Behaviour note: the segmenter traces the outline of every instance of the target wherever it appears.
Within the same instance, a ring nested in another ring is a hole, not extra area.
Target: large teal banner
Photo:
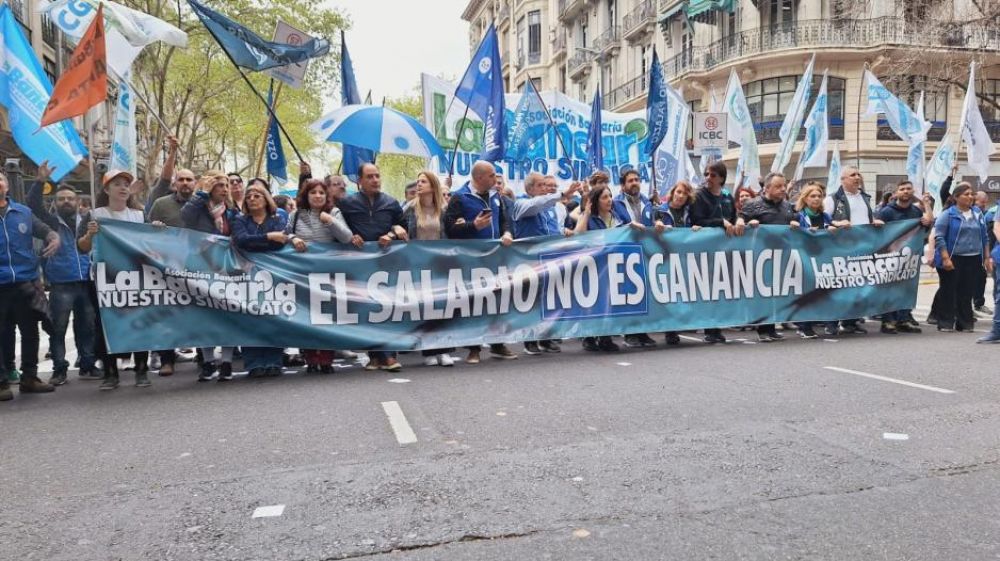
[[[727,238],[720,229],[679,229],[660,234],[623,228],[593,232],[568,238],[538,238],[520,241],[505,249],[496,241],[440,241],[391,244],[390,248],[310,245],[307,252],[252,253],[235,250],[227,238],[180,229],[103,220],[95,248],[95,278],[105,332],[111,352],[199,346],[232,345],[368,350],[426,349],[478,344],[797,321],[817,321],[861,317],[915,306],[924,231],[916,221],[896,222],[880,228],[863,226],[828,234],[769,225],[747,230],[746,236]]]

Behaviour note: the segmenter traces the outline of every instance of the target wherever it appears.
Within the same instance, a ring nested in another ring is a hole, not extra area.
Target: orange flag
[[[104,101],[107,97],[106,45],[104,28],[103,5],[100,5],[97,13],[88,29],[73,52],[67,69],[57,81],[40,123],[41,127],[69,118],[82,115],[92,107]]]

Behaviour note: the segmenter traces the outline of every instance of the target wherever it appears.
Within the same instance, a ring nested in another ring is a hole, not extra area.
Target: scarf
[[[229,226],[226,220],[225,215],[227,208],[224,202],[215,206],[209,201],[208,209],[213,219],[217,231],[222,235],[229,235]]]

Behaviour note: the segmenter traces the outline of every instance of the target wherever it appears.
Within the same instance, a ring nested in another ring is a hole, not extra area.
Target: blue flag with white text
[[[587,146],[587,156],[588,162],[593,170],[598,170],[603,169],[603,165],[602,124],[601,108],[602,102],[600,89],[598,86],[592,103],[590,127],[588,131]]]
[[[354,73],[353,64],[346,43],[343,31],[341,31],[341,101],[342,105],[362,104]],[[360,166],[365,163],[374,162],[374,151],[347,145],[342,146],[342,166],[344,174],[353,182],[358,183]]]
[[[521,160],[544,156],[545,142],[538,142],[545,138],[552,125],[544,103],[530,79],[525,82],[525,90],[520,99],[513,115],[513,121],[508,134],[508,145],[504,156],[510,160]]]
[[[470,110],[483,120],[484,130],[484,146],[479,158],[484,160],[494,162],[505,158],[506,140],[504,85],[496,28],[491,24],[470,63],[455,93],[455,97],[466,104]]]
[[[666,136],[667,130],[669,124],[667,90],[666,83],[656,51],[654,47],[652,62],[650,70],[650,84],[647,99],[647,124],[649,132],[647,139],[646,154],[652,155]]]
[[[44,72],[33,49],[25,37],[8,4],[4,3],[0,8],[0,31],[3,49],[0,53],[0,104],[7,109],[10,130],[17,145],[36,164],[48,159],[49,166],[55,169],[51,176],[52,181],[57,182],[73,170],[88,153],[70,120],[64,120],[40,129],[41,118],[51,97],[52,85]]]
[[[260,71],[276,67],[302,62],[308,59],[328,54],[330,46],[326,39],[314,38],[299,45],[284,44],[266,40],[222,14],[211,9],[196,0],[188,0],[190,7],[224,50],[231,56],[236,65],[254,71]]]
[[[267,165],[266,167],[268,175],[279,180],[283,183],[287,182],[287,164],[280,138],[278,124],[276,120],[269,115],[269,124],[266,142]],[[273,98],[273,81],[272,83],[272,89],[269,93],[268,98],[268,104],[274,109]]]

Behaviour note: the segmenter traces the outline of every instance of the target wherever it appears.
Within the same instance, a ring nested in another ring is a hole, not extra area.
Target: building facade
[[[813,93],[818,89],[824,70],[828,72],[830,139],[838,144],[843,162],[860,165],[868,189],[882,193],[904,177],[907,145],[896,137],[885,122],[864,115],[863,73],[867,65],[892,91],[915,107],[921,91],[925,96],[925,117],[933,123],[926,149],[928,159],[947,132],[957,137],[970,60],[983,64],[977,75],[981,109],[995,143],[1000,139],[1000,72],[994,68],[1000,59],[1000,33],[983,21],[989,19],[972,0],[471,0],[462,16],[470,25],[470,43],[473,50],[492,21],[497,23],[508,91],[518,91],[529,76],[542,89],[555,89],[588,103],[600,83],[605,110],[630,111],[645,108],[649,71],[654,47],[670,83],[681,91],[694,111],[709,111],[713,98],[721,105],[730,73],[736,71],[743,85],[760,144],[761,170],[769,170],[779,143],[778,133],[798,82],[811,56],[816,54]],[[990,179],[982,186],[995,200],[1000,193],[1000,164],[993,163]],[[805,177],[826,181],[826,169],[806,168]],[[734,169],[740,152],[735,147],[723,156],[727,164]],[[791,175],[798,154],[784,171]]]

